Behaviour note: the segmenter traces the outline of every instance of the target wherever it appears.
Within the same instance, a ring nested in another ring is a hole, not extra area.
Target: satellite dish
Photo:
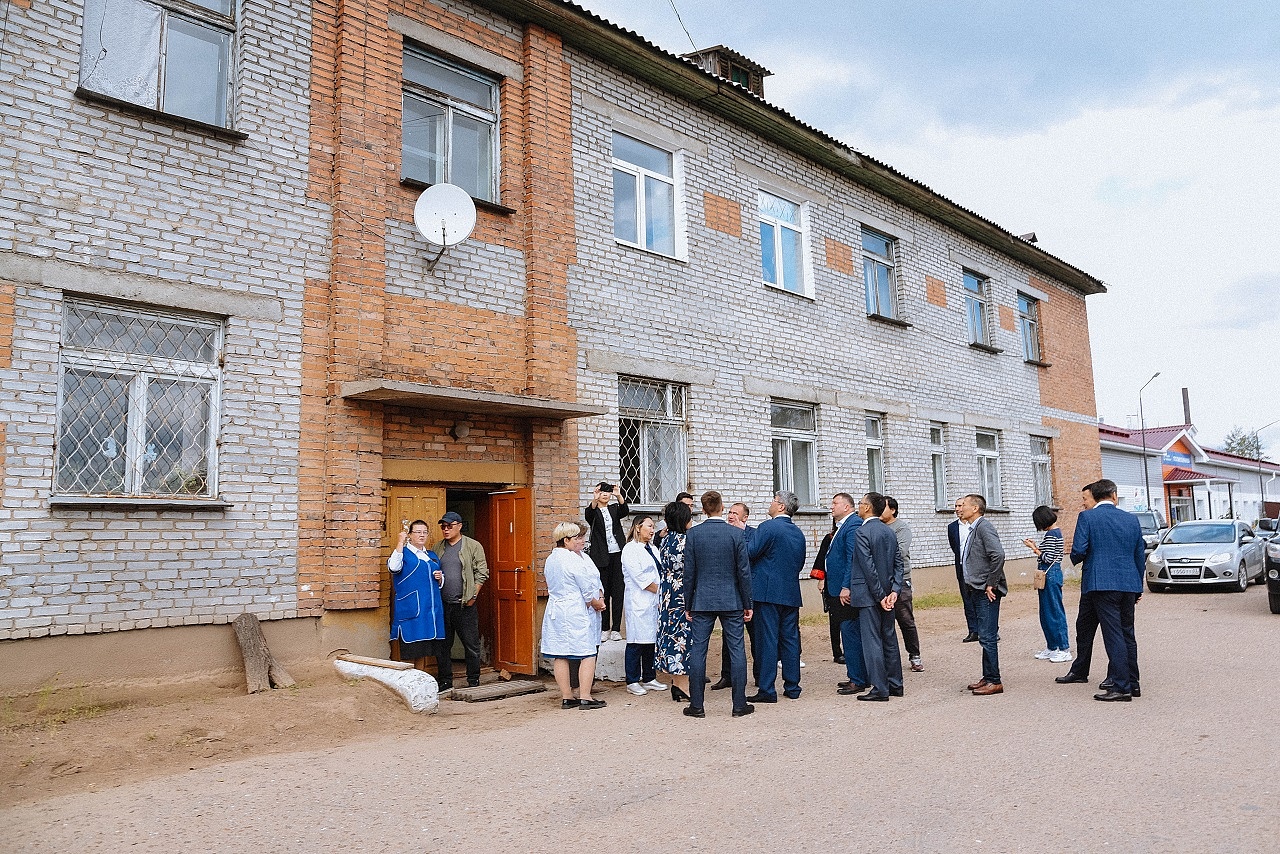
[[[469,194],[458,186],[446,183],[433,185],[422,192],[415,204],[414,213],[414,223],[418,230],[428,242],[441,247],[451,247],[467,239],[476,225],[476,207]]]

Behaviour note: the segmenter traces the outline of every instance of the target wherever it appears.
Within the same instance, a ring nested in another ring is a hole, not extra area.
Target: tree
[[[1237,425],[1230,430],[1223,441],[1222,450],[1229,453],[1248,458],[1258,459],[1260,454],[1259,438],[1256,433],[1248,431]]]

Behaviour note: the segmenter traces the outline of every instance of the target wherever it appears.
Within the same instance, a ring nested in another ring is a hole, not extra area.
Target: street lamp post
[[[1259,487],[1260,493],[1259,518],[1265,517],[1265,488],[1263,479],[1262,454],[1260,439],[1260,431],[1280,422],[1280,418],[1258,428],[1255,431],[1255,447],[1257,458]]]
[[[1145,439],[1145,423],[1142,400],[1142,393],[1150,383],[1160,376],[1160,372],[1156,372],[1149,380],[1140,387],[1138,394],[1139,399],[1140,433],[1142,444],[1142,462],[1146,497],[1147,511],[1155,513],[1152,504],[1149,480],[1149,465],[1147,457],[1147,447]]]

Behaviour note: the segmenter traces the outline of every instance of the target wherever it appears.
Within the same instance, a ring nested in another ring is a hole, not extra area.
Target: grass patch
[[[829,618],[827,612],[820,612],[813,614],[808,614],[801,617],[799,621],[801,625],[806,626],[829,625]]]
[[[958,607],[962,605],[962,601],[958,592],[936,592],[923,595],[913,596],[913,610],[926,610],[935,608]]]

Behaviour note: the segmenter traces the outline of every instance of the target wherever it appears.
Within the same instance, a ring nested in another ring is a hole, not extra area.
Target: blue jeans
[[[999,612],[1001,598],[998,593],[994,601],[989,600],[984,590],[974,590],[973,598],[975,603],[978,623],[979,642],[982,648],[982,678],[987,682],[993,684],[1001,684],[998,657]]]
[[[653,681],[656,677],[655,668],[655,644],[626,643],[624,659],[627,684]]]
[[[1069,650],[1069,640],[1067,620],[1063,603],[1063,575],[1060,562],[1048,569],[1045,587],[1037,591],[1039,604],[1039,617],[1047,648],[1051,650]]]

